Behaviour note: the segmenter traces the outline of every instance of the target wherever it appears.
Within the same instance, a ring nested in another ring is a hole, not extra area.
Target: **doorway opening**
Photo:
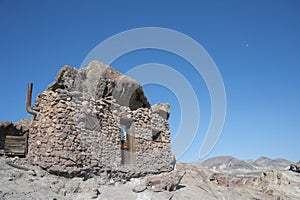
[[[126,124],[121,124],[120,130],[121,148],[121,165],[131,165],[135,164],[135,144],[134,131],[132,130],[130,125]]]

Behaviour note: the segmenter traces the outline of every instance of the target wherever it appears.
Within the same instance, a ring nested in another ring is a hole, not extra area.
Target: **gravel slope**
[[[181,171],[185,171],[186,173],[176,191],[170,192],[154,192],[148,189],[139,193],[132,192],[132,188],[144,184],[146,178],[133,179],[127,182],[110,183],[112,185],[103,185],[103,181],[98,177],[91,178],[85,181],[81,178],[77,178],[69,179],[52,175],[34,166],[22,166],[26,168],[19,169],[6,163],[11,162],[11,158],[0,157],[0,199],[58,199],[105,199],[109,200],[114,199],[122,200],[137,199],[146,200],[151,199],[156,200],[173,199],[171,200],[194,199],[203,199],[207,200],[220,199],[277,199],[300,199],[300,174],[284,169],[279,169],[264,167],[257,167],[252,170],[242,168],[231,170],[225,166],[225,171],[220,170],[216,171],[203,166],[193,164],[177,163],[176,170]],[[219,165],[218,159],[215,159],[218,164]]]

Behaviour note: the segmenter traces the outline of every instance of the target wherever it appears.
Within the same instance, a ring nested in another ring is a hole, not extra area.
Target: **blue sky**
[[[1,70],[0,89],[1,93],[0,104],[0,121],[7,120],[17,121],[21,119],[30,117],[25,110],[26,82],[34,82],[34,96],[43,91],[54,79],[61,66],[68,65],[79,68],[84,59],[92,49],[102,41],[115,34],[130,29],[142,27],[164,27],[184,33],[194,39],[206,49],[218,67],[225,85],[227,98],[227,116],[223,132],[217,144],[208,157],[220,155],[230,155],[245,159],[267,156],[273,158],[281,157],[296,161],[300,160],[299,154],[300,148],[300,78],[300,5],[299,1],[257,1],[163,1],[107,1],[34,1],[0,0],[0,64]],[[128,53],[115,61],[112,66],[123,73],[137,65],[152,62],[166,64],[179,71],[189,80],[197,94],[201,111],[201,119],[198,134],[192,146],[181,159],[181,161],[195,161],[199,159],[198,152],[208,126],[210,115],[209,95],[204,82],[186,61],[173,54],[157,50],[146,50]],[[166,88],[156,85],[146,85],[145,90],[151,103],[170,102],[172,109],[170,121],[172,134],[176,132],[180,118],[180,111],[175,95]]]

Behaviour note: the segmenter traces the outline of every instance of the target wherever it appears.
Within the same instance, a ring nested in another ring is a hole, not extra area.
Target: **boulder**
[[[23,119],[15,123],[15,125],[16,129],[22,133],[23,136],[27,131],[28,133],[31,126],[32,120],[33,119]]]
[[[132,190],[133,192],[138,193],[145,191],[147,188],[145,185],[139,185],[135,186]]]
[[[118,72],[109,66],[102,63],[98,61],[93,61],[85,68],[78,69],[68,66],[64,66],[59,72],[56,77],[56,81],[50,85],[46,89],[54,91],[58,89],[62,89],[66,90],[70,92],[77,91],[81,92],[85,97],[92,98],[96,100],[107,97],[111,96],[115,99],[117,104],[129,107],[132,111],[142,107],[145,108],[150,108],[150,105],[143,91],[142,86],[138,82],[131,78],[123,75]]]
[[[218,185],[224,186],[228,187],[229,186],[229,182],[228,178],[225,174],[219,173],[214,173],[209,177],[209,181],[214,182]]]
[[[1,122],[0,123],[0,130],[3,130],[12,125],[14,124],[10,121],[3,121]]]
[[[290,164],[290,166],[289,170],[297,173],[300,173],[300,162],[296,163],[298,164]]]
[[[159,103],[154,105],[151,107],[151,109],[153,113],[157,113],[159,115],[163,118],[167,120],[168,120],[168,119],[170,115],[170,104],[163,104]]]
[[[10,121],[2,121],[4,122],[0,122],[0,135],[4,136],[9,135],[13,135],[17,136],[20,135],[24,135],[25,132],[23,132],[17,128],[16,123],[15,125]],[[25,121],[21,122],[18,122],[20,126],[20,123],[25,123]],[[29,127],[28,128],[29,130]]]
[[[150,177],[147,178],[146,183],[147,189],[151,190],[155,192],[170,191],[175,191],[180,183],[182,179],[185,174],[185,172],[177,171],[175,169],[175,171]]]

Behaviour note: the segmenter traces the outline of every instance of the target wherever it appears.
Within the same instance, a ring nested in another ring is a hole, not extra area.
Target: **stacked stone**
[[[116,98],[123,98],[122,94],[116,94],[113,87],[119,83],[113,82],[108,77],[99,77],[100,83],[94,84],[98,89],[100,84],[104,91],[112,91],[104,94],[98,91],[96,96],[92,96],[82,90],[83,86],[78,89],[78,83],[85,84],[84,81],[88,82],[84,87],[89,87],[91,80],[86,80],[86,77],[82,75],[85,79],[79,79],[75,75],[84,73],[89,74],[89,67],[77,72],[75,68],[65,67],[59,72],[57,81],[40,94],[35,102],[35,108],[39,113],[33,120],[29,136],[29,148],[28,159],[34,164],[38,165],[51,173],[68,177],[81,176],[87,177],[91,175],[101,175],[105,174],[106,178],[113,178],[117,180],[124,178],[126,179],[152,173],[157,173],[170,171],[173,169],[174,159],[171,149],[169,126],[167,119],[162,117],[157,113],[152,111],[148,104],[146,99],[141,92],[141,87],[137,85],[138,93],[133,94],[136,99],[144,102],[137,102],[131,101],[129,105],[120,105],[120,102],[127,102],[123,99],[115,99],[114,93]],[[128,150],[121,149],[121,127],[125,123],[133,139],[131,142],[132,148]],[[132,154],[130,163],[124,164],[122,161],[124,152]],[[124,79],[122,76],[122,85],[132,85],[137,84],[130,79]],[[105,73],[105,68],[100,65],[100,71]],[[109,68],[109,74],[113,73],[115,75],[112,68]],[[146,105],[133,110],[138,105]],[[90,91],[93,89],[89,88],[86,90]],[[72,88],[77,83],[76,88]],[[109,90],[105,87],[109,86]]]
[[[157,114],[156,113],[152,113],[151,109],[141,108],[133,112],[133,117],[135,124],[136,151],[137,156],[136,163],[137,167],[143,172],[154,173],[164,172],[172,170],[173,166],[171,164],[174,158],[171,149],[169,125],[166,119],[164,119]]]
[[[36,164],[52,173],[68,176],[74,176],[81,171],[76,169],[79,165],[78,161],[81,161],[84,156],[84,151],[77,137],[79,133],[76,129],[76,123],[75,118],[76,114],[75,110],[79,103],[74,99],[71,94],[67,95],[67,91],[62,90],[52,91],[47,90],[39,95],[35,105],[39,110],[39,114],[35,117],[29,139],[29,149],[28,158],[30,158],[33,164]],[[82,167],[84,163],[81,163]]]
[[[81,94],[77,92],[69,92],[66,90],[57,89],[56,91],[49,91],[47,90],[40,94],[36,102],[36,107],[39,108],[39,113],[36,117],[29,138],[29,152],[28,156],[34,164],[38,165],[52,173],[67,176],[65,177],[83,176],[89,173],[93,170],[93,173],[100,171],[103,167],[112,165],[115,161],[114,157],[117,158],[115,146],[118,141],[116,135],[119,131],[114,121],[113,123],[109,109],[109,105],[99,100],[97,102],[83,98]]]

